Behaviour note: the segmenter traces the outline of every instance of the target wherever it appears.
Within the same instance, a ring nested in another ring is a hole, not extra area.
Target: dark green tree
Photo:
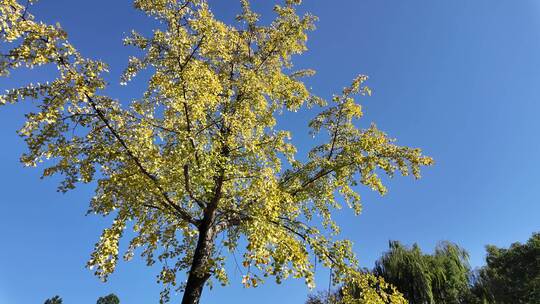
[[[106,296],[102,297],[101,297],[98,299],[96,304],[119,304],[120,302],[119,298],[114,294],[112,293]]]
[[[308,299],[306,300],[305,304],[323,304],[336,303],[336,304],[341,302],[341,296],[339,292],[340,291],[333,291],[331,292],[320,292],[308,295]]]
[[[517,243],[512,244],[508,249],[501,248],[491,245],[486,246],[487,254],[485,266],[479,270],[475,277],[474,283],[471,291],[476,298],[477,303],[510,304],[540,303],[540,233],[534,233],[531,237],[525,244]]]
[[[57,295],[52,298],[48,299],[43,303],[46,304],[62,304],[63,302],[62,303],[62,298]]]

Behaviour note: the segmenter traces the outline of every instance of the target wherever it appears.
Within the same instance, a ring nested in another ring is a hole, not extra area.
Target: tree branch
[[[192,191],[190,184],[189,169],[189,167],[186,163],[183,167],[184,176],[185,182],[185,187],[186,191],[191,199],[196,202],[201,209],[204,209],[206,206],[206,204],[202,201],[196,198],[193,192]]]
[[[127,155],[129,156],[139,169],[143,175],[150,179],[157,189],[162,196],[165,201],[167,206],[177,212],[183,220],[196,226],[198,226],[198,222],[191,215],[191,214],[173,202],[164,190],[155,176],[148,172],[144,167],[140,161],[134,154],[120,135],[116,131],[112,126],[101,110],[97,106],[94,100],[86,92],[85,94],[89,102],[89,103],[100,119],[117,140],[124,149]]]
[[[166,192],[164,190],[156,177],[146,170],[140,161],[131,150],[127,144],[110,123],[103,112],[99,108],[92,97],[88,93],[84,93],[91,107],[113,136],[120,144],[124,149],[129,158],[134,162],[142,174],[148,178],[155,186],[164,200],[167,207],[177,213],[183,220],[196,226],[199,226],[199,221],[195,220],[189,212],[173,202]],[[58,62],[65,67],[73,74],[77,74],[69,64],[65,61],[63,57],[59,57]]]

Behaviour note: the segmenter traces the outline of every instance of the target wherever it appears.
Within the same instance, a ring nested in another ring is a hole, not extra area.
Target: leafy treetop
[[[540,302],[540,232],[536,232],[524,243],[515,242],[508,248],[502,248],[492,245],[486,246],[487,252],[486,260],[487,264],[476,273],[472,292],[477,301],[473,303],[499,303],[503,304],[516,303],[536,303]]]
[[[135,0],[133,6],[163,23],[148,36],[133,31],[124,43],[142,50],[142,56],[130,57],[121,81],[125,85],[143,69],[152,73],[142,97],[127,103],[105,95],[107,64],[82,56],[68,40],[67,34],[60,26],[40,23],[17,0],[0,0],[0,39],[8,51],[0,56],[0,74],[4,76],[21,67],[56,66],[59,73],[54,80],[11,89],[0,97],[0,104],[16,103],[28,99],[39,100],[36,111],[28,114],[20,133],[29,148],[20,160],[28,166],[46,163],[42,176],[63,175],[59,191],[74,189],[77,183],[95,183],[96,189],[88,212],[115,216],[111,226],[103,231],[88,264],[103,281],[113,272],[119,258],[119,241],[130,222],[135,234],[122,257],[129,261],[138,249],[149,265],[159,260],[164,265],[158,279],[166,286],[161,298],[167,299],[170,288],[185,288],[196,300],[205,284],[211,276],[223,284],[229,283],[225,269],[226,252],[241,252],[245,286],[258,286],[265,276],[273,276],[279,282],[288,277],[304,278],[309,287],[314,285],[312,255],[334,270],[336,284],[357,278],[357,262],[349,241],[336,239],[340,227],[332,220],[332,211],[342,205],[338,196],[357,214],[362,210],[356,186],[362,184],[382,194],[387,192],[378,174],[382,172],[391,176],[397,171],[419,177],[421,166],[432,164],[432,159],[422,155],[420,149],[400,146],[374,125],[366,129],[359,129],[354,122],[362,116],[361,107],[353,97],[371,94],[364,76],[360,76],[328,102],[312,94],[300,78],[314,74],[311,70],[293,71],[292,56],[306,51],[307,32],[314,28],[315,17],[309,14],[298,16],[295,8],[302,1],[288,0],[274,7],[275,19],[268,25],[260,24],[258,14],[251,10],[248,0],[241,0],[242,9],[234,26],[216,20],[205,0]],[[314,135],[326,133],[327,142],[312,148],[305,161],[299,161],[289,132],[278,128],[276,117],[285,111],[302,111],[306,106],[322,108],[309,124]],[[180,284],[177,275],[188,269],[188,284]],[[238,249],[241,238],[247,246]]]
[[[45,304],[62,304],[63,302],[61,297],[57,295],[53,297],[49,299],[48,299],[43,303]]]

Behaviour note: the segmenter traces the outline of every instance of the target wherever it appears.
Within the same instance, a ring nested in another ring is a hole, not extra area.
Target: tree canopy
[[[472,291],[478,303],[508,304],[513,303],[540,303],[540,233],[534,233],[526,243],[522,244],[518,242],[513,244],[507,249],[498,247],[491,245],[486,246],[487,253],[486,260],[487,264],[478,271],[475,277],[474,285]]]
[[[525,244],[514,243],[507,249],[501,248],[491,245],[486,246],[487,253],[485,266],[472,271],[468,263],[468,255],[466,251],[457,245],[449,242],[440,242],[433,254],[424,254],[416,243],[410,247],[405,246],[397,241],[390,241],[389,246],[389,251],[376,261],[375,269],[371,272],[365,270],[364,273],[379,276],[378,283],[369,285],[371,291],[381,291],[386,295],[390,295],[398,291],[402,292],[406,300],[413,304],[433,303],[442,304],[481,304],[540,303],[540,233],[534,233]],[[333,291],[321,292],[309,296],[305,304],[324,304],[328,303],[339,304],[347,303],[344,298],[351,297],[359,303],[363,303],[359,293],[364,287],[356,285],[343,285],[340,289]]]
[[[332,210],[346,205],[359,215],[361,208],[357,185],[364,185],[382,194],[387,191],[379,175],[411,174],[418,179],[421,167],[433,162],[418,149],[399,145],[373,124],[366,128],[359,128],[356,122],[362,115],[362,109],[354,97],[370,95],[371,91],[365,84],[367,76],[361,75],[328,101],[312,93],[301,79],[314,73],[310,70],[293,70],[292,56],[306,51],[307,33],[314,29],[315,17],[309,14],[300,15],[295,11],[301,0],[286,0],[274,7],[275,19],[269,24],[259,23],[259,15],[251,9],[248,0],[241,0],[242,9],[233,25],[216,20],[205,0],[134,0],[134,7],[161,22],[148,36],[134,31],[124,41],[125,45],[135,47],[140,55],[130,57],[120,83],[125,85],[143,69],[151,74],[144,93],[137,100],[121,101],[105,94],[107,64],[84,56],[69,42],[67,34],[59,24],[51,25],[37,21],[27,7],[14,0],[0,0],[0,39],[4,52],[0,57],[0,75],[7,76],[14,69],[54,65],[59,73],[51,82],[33,82],[0,95],[0,104],[13,104],[29,99],[37,101],[35,111],[27,114],[25,125],[18,131],[29,147],[21,159],[26,166],[45,165],[43,176],[62,175],[59,191],[73,190],[78,183],[93,183],[96,187],[89,212],[114,218],[110,227],[104,230],[87,265],[104,281],[113,272],[120,256],[129,261],[138,251],[150,266],[158,260],[163,265],[157,280],[163,284],[162,301],[168,301],[170,289],[185,290],[182,303],[198,303],[204,286],[212,278],[227,285],[226,252],[241,252],[245,287],[256,286],[270,275],[279,283],[288,277],[303,278],[309,287],[314,285],[313,256],[335,270],[334,283],[369,281],[357,272],[358,265],[349,241],[338,239],[339,227],[332,217]],[[308,123],[313,136],[319,136],[324,143],[314,146],[305,157],[297,154],[290,132],[279,127],[276,118],[284,112],[304,111],[308,107],[317,107],[321,111]],[[133,227],[134,233],[126,252],[119,252],[119,243],[127,227]],[[248,245],[239,249],[240,239]],[[187,273],[187,282],[182,281],[182,273]]]
[[[424,254],[416,243],[410,247],[405,246],[398,241],[389,241],[389,251],[376,261],[374,269],[370,272],[365,269],[364,273],[374,278],[379,278],[377,283],[372,284],[369,291],[377,291],[384,295],[390,295],[399,292],[403,293],[403,298],[391,299],[386,303],[400,303],[425,304],[456,304],[469,303],[469,288],[470,268],[468,262],[468,255],[466,251],[455,244],[448,242],[439,242],[433,254]],[[365,287],[352,284],[345,284],[339,290],[332,292],[320,293],[309,297],[306,304],[319,304],[332,303],[336,304],[351,303],[357,303],[361,304],[370,302],[363,301],[362,296]]]
[[[114,294],[112,293],[106,296],[102,297],[101,297],[97,300],[96,304],[120,304],[120,299]]]
[[[43,303],[45,304],[62,304],[63,302],[61,297],[57,295],[58,296],[51,297],[53,298],[48,299]]]
[[[424,304],[440,303],[455,304],[463,303],[468,291],[470,270],[467,252],[455,244],[448,242],[439,243],[433,254],[424,254],[416,243],[409,248],[396,241],[390,241],[388,250],[376,263],[374,274],[382,277],[388,282],[397,287],[411,303]]]

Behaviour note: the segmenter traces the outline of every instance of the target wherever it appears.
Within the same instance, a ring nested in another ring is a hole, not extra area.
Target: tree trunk
[[[203,289],[206,282],[211,277],[211,272],[209,260],[212,258],[214,243],[217,231],[214,225],[218,203],[221,198],[222,192],[222,188],[225,174],[225,170],[222,168],[219,174],[216,178],[216,186],[213,199],[209,203],[204,210],[204,215],[202,221],[198,227],[199,235],[196,248],[194,254],[192,263],[182,301],[182,304],[199,304]],[[223,155],[228,156],[229,154],[228,148],[223,147]]]
[[[205,283],[210,278],[209,260],[211,257],[213,249],[215,235],[213,227],[211,227],[211,223],[213,222],[214,218],[213,212],[206,212],[200,227],[199,228],[199,236],[192,263],[188,276],[186,287],[183,295],[182,304],[198,304],[200,300]]]

